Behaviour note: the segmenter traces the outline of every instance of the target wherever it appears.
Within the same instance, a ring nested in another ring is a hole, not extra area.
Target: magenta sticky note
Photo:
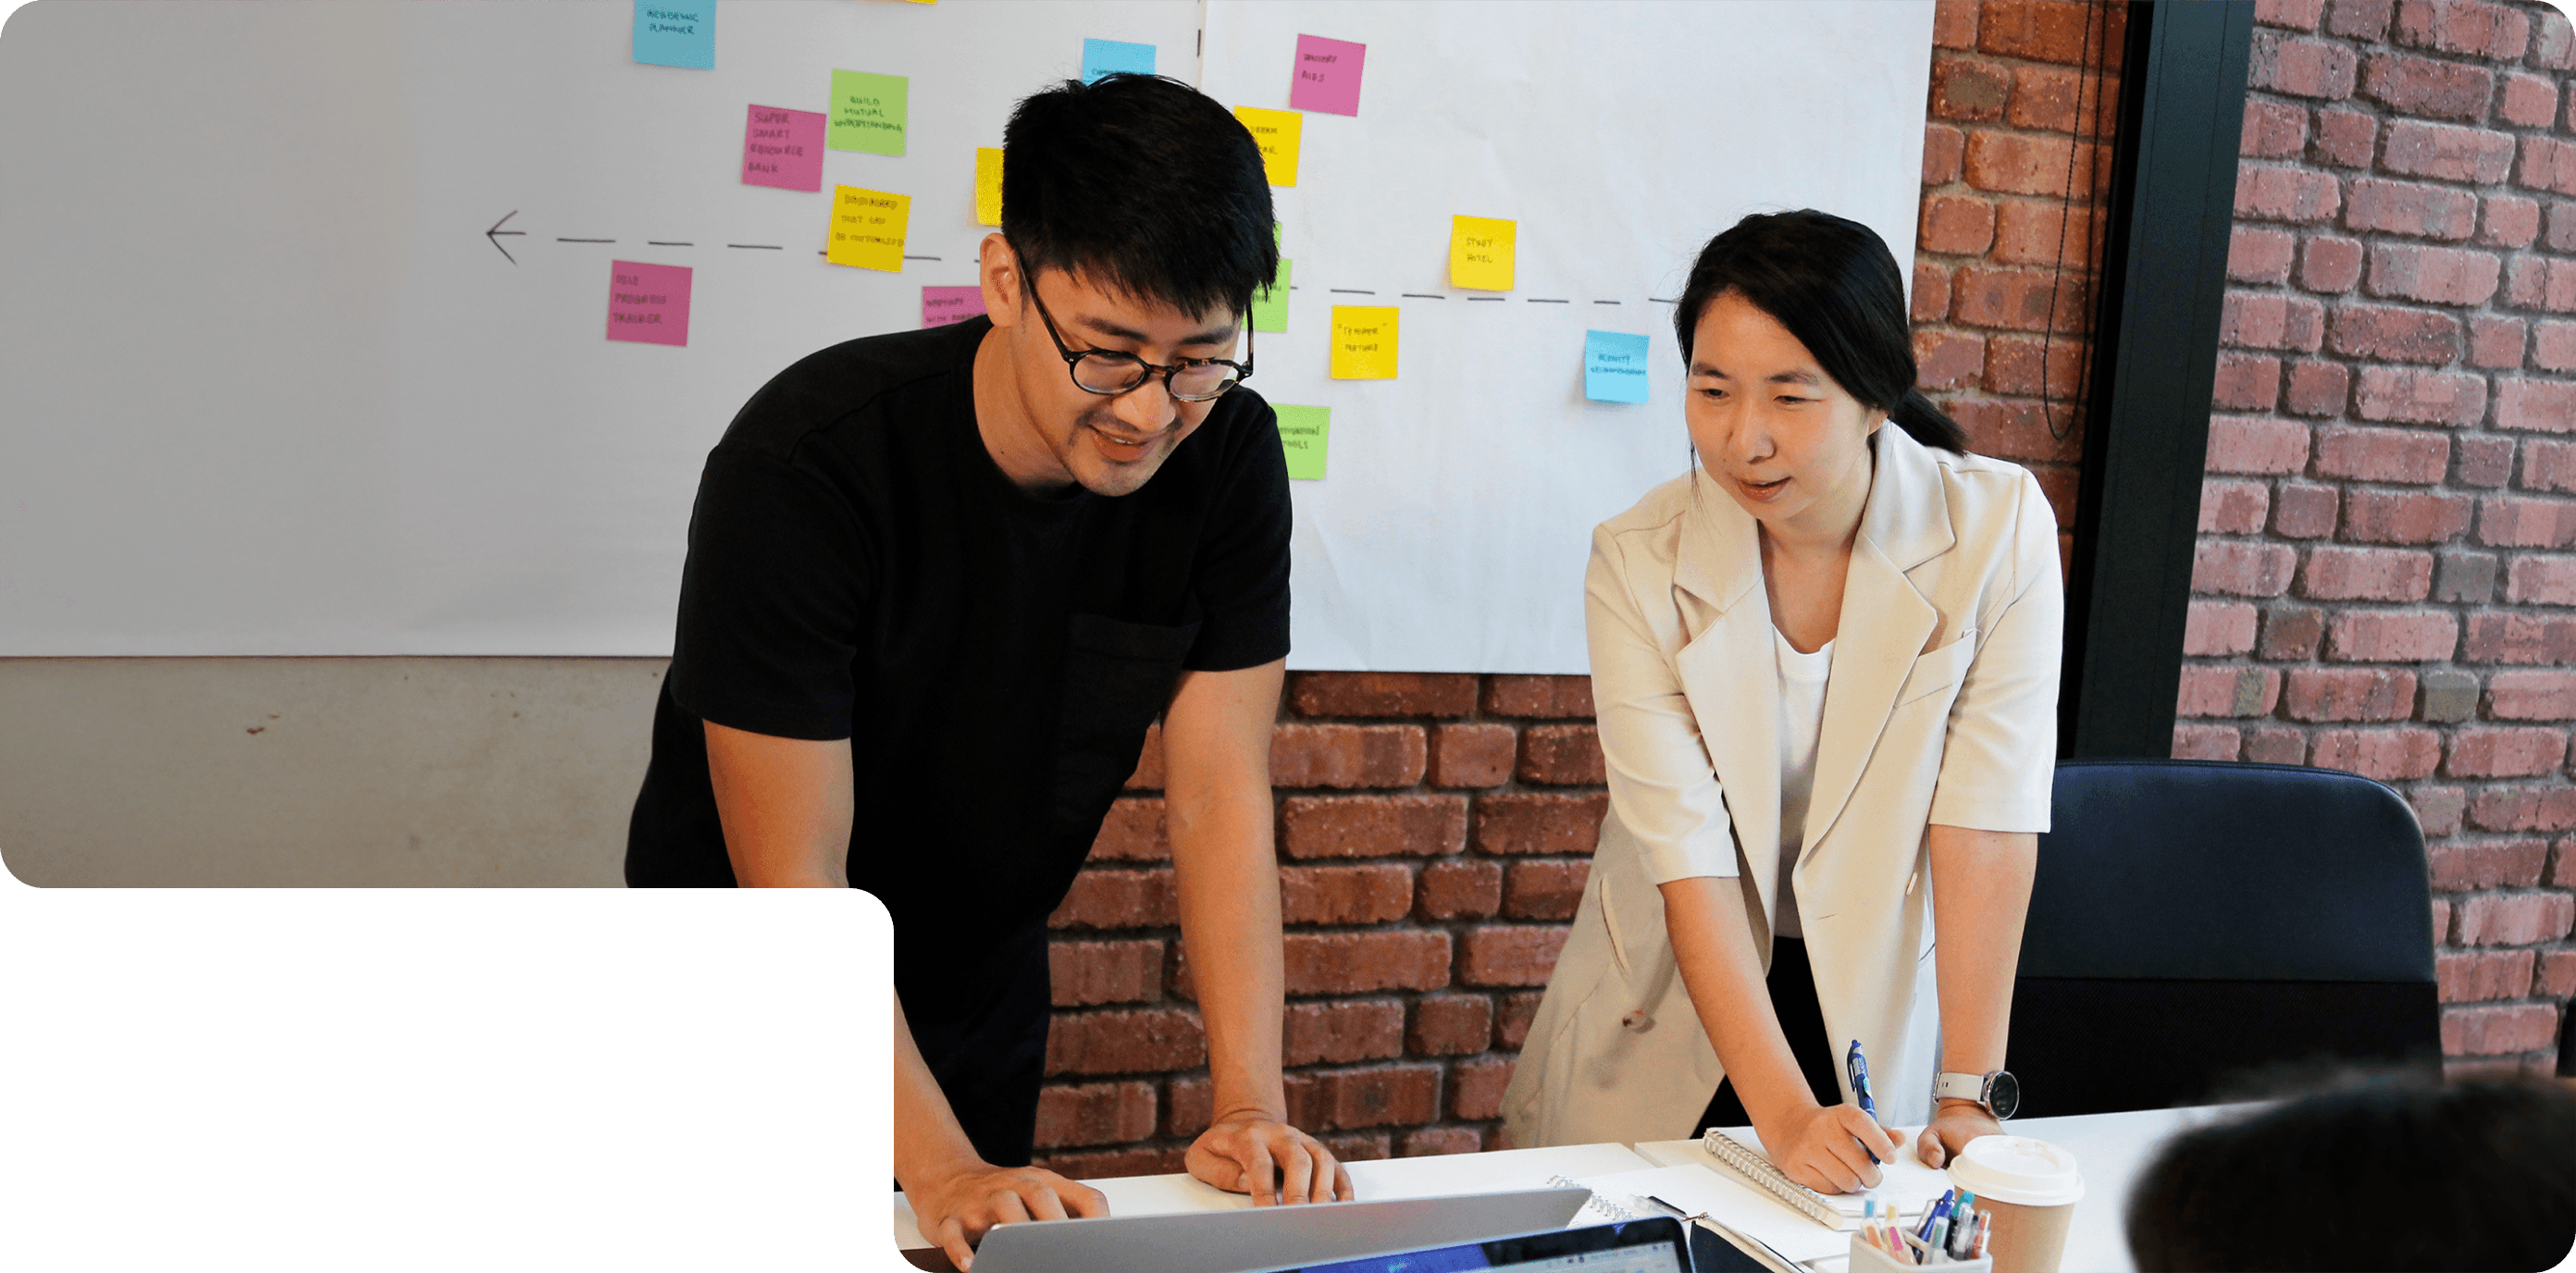
[[[612,260],[612,277],[606,335],[613,340],[686,346],[687,340],[692,268]]]
[[[1289,104],[1294,110],[1355,116],[1357,112],[1366,45],[1310,35],[1299,35]]]
[[[986,312],[980,286],[926,286],[922,289],[922,328],[942,327]]]
[[[741,182],[806,191],[820,191],[827,118],[824,113],[751,105],[748,109]]]

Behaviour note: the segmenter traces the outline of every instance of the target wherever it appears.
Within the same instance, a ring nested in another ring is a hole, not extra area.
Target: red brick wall
[[[2576,707],[2576,439],[2576,94],[2568,90],[2576,49],[2567,20],[2544,5],[2414,0],[2260,0],[2252,55],[2226,304],[2174,755],[2311,764],[2360,772],[2395,785],[2414,803],[2431,847],[2444,1047],[2454,1071],[2553,1063],[2560,1004],[2575,992],[2576,789],[2567,776],[2569,729]]]
[[[1588,855],[1607,802],[1586,677],[1315,673],[1291,675],[1272,745],[1285,937],[1287,1091],[1292,1119],[1349,1159],[1482,1149],[1496,1129],[1501,1090],[1588,873]],[[1156,738],[1052,925],[1056,1012],[1040,1114],[1040,1162],[1079,1177],[1179,1170],[1181,1152],[1210,1117],[1205,1049],[1176,923]]]
[[[2124,6],[2020,0],[1944,0],[1937,6],[1912,300],[1920,385],[1966,429],[1974,451],[2019,462],[2036,473],[2063,527],[2071,526],[2083,437],[2076,408],[2085,380],[2102,226],[2098,211],[2106,182],[2125,16]]]
[[[1349,1159],[1477,1150],[1497,1144],[1499,1098],[1582,888],[1606,799],[1586,677],[1314,673],[1291,676],[1273,744],[1285,925],[1287,1083],[1291,1117]],[[2118,8],[2052,0],[1941,0],[1936,21],[1913,298],[1923,383],[1966,427],[1975,449],[2030,465],[2070,525],[2082,428],[2066,404],[2078,397],[2099,244],[2094,211],[2117,84],[2101,78],[2122,40]],[[1176,927],[1168,848],[1161,836],[1159,743],[1153,743],[1054,924],[1055,1017],[1040,1115],[1039,1162],[1080,1177],[1172,1171],[1210,1113],[1204,1047]],[[2070,176],[2074,223],[2060,234]]]

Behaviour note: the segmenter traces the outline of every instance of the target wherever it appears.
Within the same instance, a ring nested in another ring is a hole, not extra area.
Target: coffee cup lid
[[[1949,1166],[1947,1175],[1955,1185],[1994,1201],[2027,1206],[2054,1206],[2076,1202],[2084,1195],[2084,1184],[2073,1155],[2062,1148],[2032,1138],[2004,1135],[1990,1135],[1973,1139],[1959,1151]]]

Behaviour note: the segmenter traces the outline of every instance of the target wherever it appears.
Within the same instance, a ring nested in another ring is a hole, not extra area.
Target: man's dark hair
[[[2443,1086],[2412,1079],[2382,1077],[2292,1100],[2247,1117],[2186,1132],[2173,1139],[2140,1177],[2129,1200],[2125,1229],[2133,1258],[2141,1270],[2536,1270],[2555,1266],[2576,1242],[2576,1093],[2559,1084],[2528,1080],[2472,1080]]]
[[[1246,128],[1210,97],[1168,77],[1119,73],[1086,84],[1070,79],[1020,101],[1005,129],[1001,227],[1030,279],[1047,266],[1069,270],[1138,299],[1165,303],[1193,316],[1221,306],[1240,314],[1275,275],[1278,257],[1269,184],[1257,145]]]
[[[1891,420],[1924,446],[1966,453],[1966,433],[1916,388],[1917,373],[1900,273],[1884,241],[1864,224],[1807,208],[1791,212],[1749,215],[1711,240],[1695,261],[1675,311],[1675,330],[1686,365],[1691,357],[1697,324],[1708,303],[1733,290],[1787,329],[1841,388],[1866,407],[1887,411]]]

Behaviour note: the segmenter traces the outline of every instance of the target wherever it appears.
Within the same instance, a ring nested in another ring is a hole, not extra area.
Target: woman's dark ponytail
[[[1918,389],[1908,389],[1888,417],[1918,443],[1929,447],[1966,455],[1968,440],[1964,430]]]
[[[1712,239],[1696,259],[1675,310],[1675,328],[1685,365],[1689,362],[1699,317],[1712,300],[1733,290],[1783,326],[1804,345],[1826,374],[1862,405],[1888,410],[1890,418],[1921,445],[1966,454],[1966,432],[1915,388],[1917,374],[1901,274],[1883,240],[1866,225],[1812,209],[1748,216]]]

